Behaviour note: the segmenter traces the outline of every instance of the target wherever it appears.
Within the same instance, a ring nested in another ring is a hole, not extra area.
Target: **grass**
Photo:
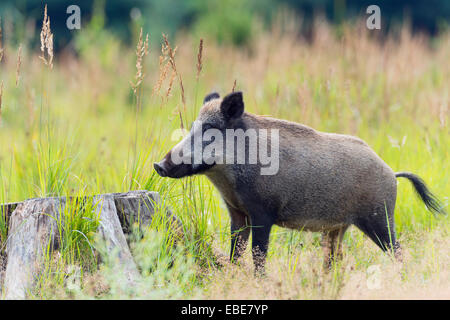
[[[12,202],[34,197],[69,195],[81,196],[138,189],[160,191],[162,202],[156,221],[142,239],[136,238],[131,248],[144,277],[135,289],[127,288],[108,256],[100,266],[94,248],[102,248],[95,236],[98,218],[92,208],[69,202],[58,222],[62,243],[59,252],[48,258],[30,298],[248,298],[252,299],[431,298],[450,298],[449,217],[432,217],[406,180],[399,180],[395,218],[397,232],[405,253],[405,266],[400,266],[355,228],[350,228],[343,241],[344,257],[329,274],[323,272],[319,234],[294,231],[275,227],[270,240],[267,278],[254,280],[250,251],[246,250],[242,267],[230,265],[217,252],[229,252],[229,219],[224,205],[214,187],[202,176],[175,181],[158,177],[152,167],[177,142],[170,139],[181,125],[185,127],[194,120],[204,95],[213,90],[226,94],[234,88],[243,90],[247,111],[296,121],[324,131],[357,135],[366,141],[396,171],[411,171],[421,176],[438,196],[447,203],[450,187],[448,179],[450,138],[448,120],[450,65],[450,34],[443,34],[432,42],[422,36],[412,36],[406,27],[379,43],[364,27],[357,25],[341,25],[338,36],[328,25],[318,23],[312,42],[307,42],[288,32],[273,31],[256,35],[251,48],[241,49],[217,45],[207,38],[201,43],[202,55],[198,54],[199,40],[184,34],[173,41],[178,47],[172,49],[165,40],[162,52],[152,50],[141,58],[142,75],[135,78],[136,57],[133,49],[123,46],[110,35],[96,34],[100,39],[87,48],[78,49],[78,57],[67,51],[54,57],[52,69],[39,58],[40,52],[23,45],[21,51],[20,80],[16,88],[17,48],[6,45],[0,69],[0,79],[3,83],[0,130],[0,202]],[[165,206],[169,206],[183,222],[185,237],[177,243],[163,219]],[[7,222],[2,214],[0,221],[1,248],[4,255]],[[138,81],[134,93],[129,81]],[[87,38],[90,31],[88,27],[82,31]],[[150,41],[156,41],[158,35],[150,35]]]

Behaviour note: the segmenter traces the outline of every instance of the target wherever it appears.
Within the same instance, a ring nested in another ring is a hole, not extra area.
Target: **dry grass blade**
[[[236,86],[236,80],[235,78],[231,92],[235,92]]]
[[[167,102],[170,95],[171,91],[173,87],[173,82],[176,76],[176,74],[173,70],[170,78],[169,83],[166,93],[165,97]]]
[[[2,80],[0,87],[0,123],[2,119],[2,104],[3,88],[3,82]]]
[[[197,58],[197,72],[196,76],[197,80],[198,80],[203,67],[202,61],[203,49],[203,39],[200,39],[199,48]]]
[[[47,5],[45,5],[44,13],[44,17],[41,31],[40,35],[41,49],[42,54],[39,58],[43,60],[46,65],[50,66],[50,68],[53,68],[53,35],[51,32],[50,23],[50,19],[48,15],[47,14]],[[47,56],[46,58],[46,54],[47,52]]]
[[[446,103],[445,102],[441,104],[439,111],[439,118],[441,127],[444,128],[446,126],[447,112],[448,108]]]
[[[20,44],[18,51],[18,55],[16,69],[16,81],[15,83],[16,87],[18,86],[20,77],[20,67],[22,62],[21,57],[22,47]]]

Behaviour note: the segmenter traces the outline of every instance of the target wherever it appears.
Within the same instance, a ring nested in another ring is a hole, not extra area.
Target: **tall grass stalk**
[[[146,35],[145,39],[143,39],[143,31],[141,27],[138,43],[136,49],[136,68],[135,83],[131,83],[134,95],[135,103],[135,127],[134,144],[133,153],[132,168],[130,174],[130,180],[129,189],[131,190],[135,184],[135,175],[137,171],[138,159],[141,155],[139,154],[137,149],[138,144],[139,128],[139,119],[141,115],[142,103],[142,83],[144,79],[145,75],[144,70],[144,58],[148,55],[149,51],[149,34]]]

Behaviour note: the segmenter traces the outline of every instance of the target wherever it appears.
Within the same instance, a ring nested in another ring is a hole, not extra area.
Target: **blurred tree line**
[[[78,31],[66,28],[66,21],[69,15],[65,12],[69,5],[76,4],[81,8],[82,29],[87,26],[94,30],[107,30],[124,41],[132,41],[138,25],[143,26],[152,35],[164,33],[172,35],[181,30],[214,38],[219,42],[241,45],[247,43],[255,32],[255,23],[259,29],[269,27],[280,10],[294,12],[302,18],[302,31],[311,29],[313,17],[319,13],[325,16],[331,23],[338,24],[351,19],[368,17],[365,11],[370,4],[376,4],[381,8],[382,32],[388,32],[393,26],[401,24],[406,18],[414,32],[421,31],[434,35],[449,26],[450,16],[450,0],[395,0],[256,0],[84,0],[78,1],[68,0],[2,0],[0,4],[0,15],[5,38],[10,42],[36,41],[35,32],[40,30],[44,4],[47,3],[52,29],[55,35],[55,42],[57,49],[67,45]]]

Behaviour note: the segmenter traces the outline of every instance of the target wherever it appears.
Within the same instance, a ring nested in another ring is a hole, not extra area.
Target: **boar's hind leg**
[[[247,245],[248,240],[250,231],[250,226],[248,221],[248,217],[243,213],[227,205],[229,212],[231,220],[231,239],[230,262],[236,262],[240,257],[245,250]]]
[[[395,257],[400,261],[402,260],[401,251],[400,245],[396,239],[395,228],[393,218],[393,214],[388,215],[389,219],[387,219],[386,215],[383,211],[383,213],[373,214],[368,216],[360,217],[353,223],[362,231],[376,244],[384,251],[389,251],[393,252]]]
[[[322,245],[324,252],[325,257],[324,262],[324,266],[326,269],[330,269],[334,260],[342,258],[342,244],[343,238],[348,226],[343,226],[343,227],[329,231],[324,232],[322,236]]]
[[[252,254],[255,267],[255,275],[265,275],[265,264],[269,241],[269,237],[271,229],[273,225],[273,221],[271,220],[269,215],[260,214],[260,215],[251,215],[252,233]]]

